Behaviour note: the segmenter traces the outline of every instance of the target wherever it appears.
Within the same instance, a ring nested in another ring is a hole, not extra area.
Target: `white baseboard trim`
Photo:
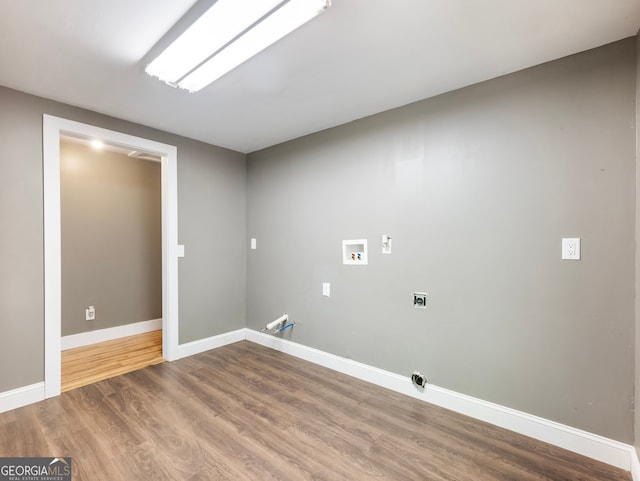
[[[632,447],[630,459],[631,463],[630,469],[633,481],[640,481],[640,461],[636,449]]]
[[[529,414],[429,384],[424,391],[416,390],[408,376],[403,376],[293,342],[249,329],[241,329],[184,344],[178,346],[176,359],[184,358],[243,340],[253,342],[395,391],[510,430],[560,447],[631,472],[633,481],[640,481],[640,462],[634,447],[623,443]],[[0,412],[4,412],[46,399],[44,382],[40,382],[5,392],[0,394]]]
[[[144,321],[130,324],[81,333],[65,336],[61,338],[61,351],[89,345],[144,333],[162,329],[162,319],[156,319],[154,320]]]
[[[536,416],[432,385],[421,391],[416,389],[408,376],[403,376],[270,335],[246,329],[247,340],[297,357],[398,392],[504,428],[557,446],[629,471],[633,468],[633,459],[638,463],[635,450],[632,446]],[[640,480],[634,476],[634,481]]]
[[[245,332],[247,329],[243,328],[237,330],[184,344],[178,345],[176,356],[174,360],[176,360],[197,354],[233,343],[245,340],[246,336]]]
[[[45,389],[44,382],[40,382],[31,385],[25,386],[1,393],[0,394],[0,413],[8,411],[41,401],[45,399]]]

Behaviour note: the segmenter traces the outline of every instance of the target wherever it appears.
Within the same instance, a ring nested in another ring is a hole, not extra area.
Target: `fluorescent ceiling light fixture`
[[[217,79],[321,13],[330,6],[330,0],[219,0],[197,20],[164,51],[146,67],[146,73],[159,78],[169,84],[194,92],[199,90]]]

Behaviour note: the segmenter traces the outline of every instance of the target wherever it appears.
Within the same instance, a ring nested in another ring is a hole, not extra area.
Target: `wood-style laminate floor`
[[[451,480],[470,481],[503,480],[532,481],[536,480],[631,481],[629,473],[598,462],[396,393],[246,341],[173,362],[160,364],[64,393],[58,397],[0,415],[0,456],[72,456],[75,481],[176,481],[217,480],[250,481],[271,480],[290,481],[313,480]]]
[[[164,362],[162,355],[162,330],[155,331],[62,351],[61,356],[61,391],[64,392],[152,365]]]

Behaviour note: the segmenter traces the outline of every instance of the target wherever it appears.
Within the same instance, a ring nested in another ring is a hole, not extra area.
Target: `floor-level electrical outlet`
[[[419,372],[415,371],[414,371],[411,377],[412,381],[413,384],[417,387],[421,389],[424,389],[427,383],[427,381],[426,377]]]
[[[94,306],[90,306],[86,308],[85,313],[85,318],[88,322],[89,321],[95,320],[95,308]]]

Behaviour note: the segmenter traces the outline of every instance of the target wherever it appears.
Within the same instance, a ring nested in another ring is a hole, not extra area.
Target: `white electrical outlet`
[[[580,260],[581,256],[580,249],[580,238],[562,238],[562,260]]]
[[[86,308],[85,313],[85,319],[88,321],[95,320],[95,308],[94,306],[90,306]]]

